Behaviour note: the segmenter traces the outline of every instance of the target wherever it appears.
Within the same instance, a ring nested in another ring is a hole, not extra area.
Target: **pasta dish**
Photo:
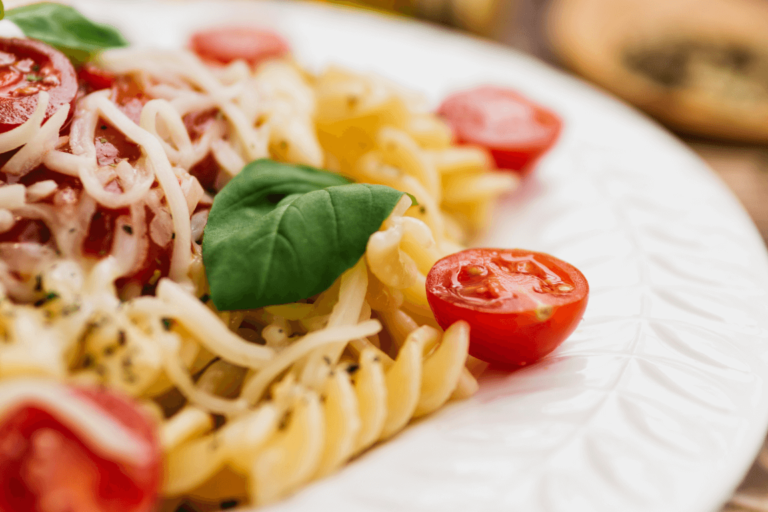
[[[539,112],[541,136],[528,135],[523,149],[508,150],[476,130],[462,131],[451,123],[468,108],[460,94],[436,112],[422,97],[382,78],[334,67],[312,75],[291,58],[287,43],[278,34],[247,28],[214,29],[194,34],[186,50],[162,51],[131,48],[113,29],[88,21],[70,8],[54,4],[36,4],[6,13],[24,37],[0,39],[0,180],[0,475],[18,490],[0,497],[0,510],[89,511],[209,510],[274,502],[312,480],[328,475],[368,448],[397,434],[412,420],[474,393],[478,385],[467,364],[469,352],[487,361],[517,367],[551,352],[573,330],[586,305],[586,282],[577,270],[545,254],[502,250],[468,253],[465,246],[489,221],[495,199],[514,190],[537,156],[553,143],[560,122]],[[517,332],[522,344],[535,337],[519,319],[524,309],[553,336],[521,351],[479,346],[473,333],[492,341],[498,332]],[[531,282],[537,295],[515,313],[516,326],[495,324],[499,313]],[[90,40],[69,46],[34,30],[43,18],[49,34],[75,22]],[[474,308],[471,315],[452,309],[461,296]],[[573,321],[558,331],[564,315]],[[521,172],[499,172],[498,165]]]

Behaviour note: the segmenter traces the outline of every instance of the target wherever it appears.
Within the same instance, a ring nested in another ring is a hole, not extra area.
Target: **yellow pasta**
[[[358,400],[347,373],[343,371],[337,371],[329,377],[324,391],[325,433],[325,442],[320,464],[317,470],[316,477],[321,477],[332,472],[347,460],[353,453],[357,436],[361,428],[361,424]]]
[[[456,389],[464,369],[469,341],[469,325],[461,321],[450,326],[443,335],[439,347],[424,361],[422,375],[420,398],[414,413],[416,417],[431,413],[443,405]]]
[[[273,59],[253,67],[241,61],[213,67],[185,51],[155,51],[127,48],[103,53],[99,65],[141,87],[150,99],[132,117],[103,90],[80,99],[66,141],[52,136],[68,115],[63,108],[42,125],[46,95],[41,93],[38,108],[27,123],[0,136],[0,151],[21,148],[2,170],[19,176],[40,164],[83,185],[82,199],[61,217],[46,200],[61,193],[57,181],[0,186],[0,233],[11,229],[16,214],[46,224],[60,254],[43,247],[33,257],[0,261],[0,396],[6,382],[43,377],[61,382],[99,384],[134,397],[156,418],[159,443],[164,456],[163,510],[171,510],[184,500],[198,501],[204,510],[230,498],[262,505],[279,500],[310,481],[331,474],[361,452],[398,434],[412,419],[435,412],[449,400],[465,398],[477,391],[477,383],[466,367],[470,327],[461,321],[442,332],[431,313],[425,294],[425,277],[437,260],[457,250],[487,222],[494,199],[518,186],[516,178],[491,171],[487,151],[453,144],[451,130],[415,96],[378,77],[331,67],[314,77],[289,59]],[[253,310],[217,311],[210,300],[201,242],[211,202],[210,188],[220,189],[249,162],[262,158],[326,168],[359,182],[385,185],[413,195],[404,195],[380,229],[369,237],[364,256],[321,294],[288,304],[276,304]],[[101,210],[120,211],[112,245],[97,257],[79,253],[86,235],[81,229]],[[138,156],[104,165],[97,156],[98,133],[108,129],[135,144]],[[169,247],[168,271],[148,278],[150,282],[131,282],[150,247]],[[203,165],[215,165],[219,174],[205,189],[191,171]],[[207,118],[198,133],[188,128],[190,115]]]
[[[401,348],[394,365],[387,370],[385,377],[387,392],[387,415],[380,439],[387,439],[401,430],[412,416],[418,402],[421,383],[421,353],[422,349],[420,341],[416,338],[409,337]]]
[[[361,428],[356,438],[354,452],[357,453],[369,447],[378,439],[387,418],[387,390],[384,371],[381,357],[375,349],[367,348],[360,354],[357,372],[354,376],[354,385],[361,422]]]
[[[165,452],[169,452],[176,448],[186,441],[200,436],[213,428],[213,424],[212,417],[205,411],[199,408],[192,406],[188,406],[176,414],[163,424],[160,434],[160,444]]]
[[[262,504],[271,502],[293,490],[310,479],[321,463],[325,433],[322,408],[318,395],[312,392],[306,392],[298,397],[291,410],[288,425],[282,432],[278,432],[267,444],[254,462],[251,471],[250,496],[255,503]]]

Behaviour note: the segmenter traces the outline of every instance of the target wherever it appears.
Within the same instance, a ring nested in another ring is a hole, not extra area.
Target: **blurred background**
[[[456,28],[509,45],[582,77],[643,110],[673,131],[714,169],[739,198],[756,224],[764,240],[768,244],[768,0],[357,0],[336,3],[397,13]],[[738,490],[721,512],[768,512],[768,443]]]
[[[318,0],[416,17],[456,28],[509,45],[583,77],[640,108],[671,129],[712,167],[736,194],[752,217],[764,240],[768,243],[768,0],[346,0]]]

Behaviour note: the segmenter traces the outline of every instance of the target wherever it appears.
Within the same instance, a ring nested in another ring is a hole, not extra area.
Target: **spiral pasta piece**
[[[328,380],[324,394],[325,430],[326,439],[320,463],[315,476],[318,478],[330,473],[343,464],[353,454],[356,439],[362,425],[357,397],[346,371],[336,371]]]
[[[456,388],[464,368],[468,349],[469,337],[469,325],[463,321],[459,321],[450,326],[443,335],[439,346],[423,363],[420,397],[414,412],[414,418],[433,412],[442,406],[449,398]]]
[[[387,390],[384,369],[377,351],[370,349],[366,349],[361,353],[355,378],[354,386],[360,417],[361,427],[355,441],[354,454],[358,453],[372,445],[380,436],[387,418]]]
[[[253,464],[250,473],[250,487],[251,499],[258,504],[264,504],[274,501],[288,493],[310,479],[320,465],[323,453],[325,433],[324,412],[319,398],[314,392],[307,392],[297,399],[297,403],[291,411],[288,426],[282,431],[277,433],[268,443]]]
[[[407,423],[413,414],[418,402],[421,384],[421,340],[409,337],[399,352],[394,365],[386,372],[385,379],[387,391],[387,416],[380,437],[383,441],[400,431]]]
[[[167,496],[175,496],[190,493],[210,479],[227,464],[240,471],[251,462],[258,452],[272,436],[277,426],[277,412],[271,405],[264,405],[258,409],[228,424],[219,431],[209,435],[193,439],[170,450],[166,458],[165,473],[163,493]]]

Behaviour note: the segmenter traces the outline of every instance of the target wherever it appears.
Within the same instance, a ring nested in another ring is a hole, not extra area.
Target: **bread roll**
[[[762,0],[556,0],[548,13],[547,31],[554,50],[562,60],[576,71],[643,109],[674,128],[703,136],[754,142],[768,142],[768,2]]]

